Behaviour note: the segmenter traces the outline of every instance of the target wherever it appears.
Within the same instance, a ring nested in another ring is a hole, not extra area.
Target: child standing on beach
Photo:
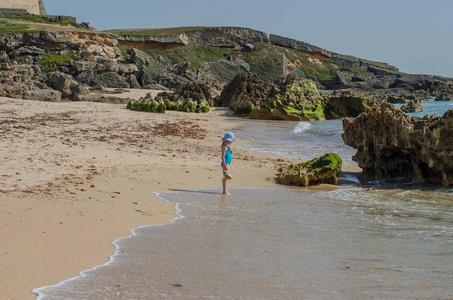
[[[232,160],[232,152],[231,145],[236,139],[233,133],[231,132],[226,132],[224,137],[221,139],[223,142],[221,146],[221,157],[222,161],[221,165],[223,170],[223,176],[222,180],[223,188],[223,194],[227,195],[231,195],[227,190],[227,181],[231,179],[232,178],[230,173],[229,172],[229,165],[231,164]]]

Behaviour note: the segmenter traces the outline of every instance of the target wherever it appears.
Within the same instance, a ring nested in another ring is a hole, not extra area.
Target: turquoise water
[[[41,299],[297,299],[451,299],[453,292],[453,189],[391,181],[371,182],[364,186],[346,185],[335,191],[319,191],[297,188],[261,188],[231,189],[232,196],[224,197],[219,189],[162,193],[158,196],[177,205],[181,217],[168,226],[144,226],[133,230],[133,236],[115,241],[117,250],[108,263],[84,272],[80,276],[50,287],[35,289]],[[332,149],[340,149],[346,161],[350,149],[342,148],[338,140],[341,130],[335,122],[269,122],[244,121],[235,132],[238,137],[250,137],[256,149],[301,157],[312,151],[317,156]],[[312,131],[307,135],[307,123]],[[294,148],[287,147],[296,143]]]

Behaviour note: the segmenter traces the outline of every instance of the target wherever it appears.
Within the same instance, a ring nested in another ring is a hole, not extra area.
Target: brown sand
[[[124,105],[78,102],[54,103],[0,98],[0,230],[1,234],[0,255],[0,287],[3,299],[34,299],[33,288],[55,284],[63,280],[76,276],[79,272],[105,263],[114,250],[112,243],[116,238],[128,236],[132,228],[147,224],[166,224],[176,217],[173,205],[157,199],[152,192],[204,188],[218,188],[221,194],[220,139],[226,130],[232,129],[234,124],[221,121],[232,115],[228,109],[217,108],[206,114],[192,114],[170,111],[165,114],[155,114],[127,111]],[[233,144],[235,161],[232,170],[235,179],[229,182],[229,187],[244,187],[275,186],[268,178],[272,178],[278,165],[289,164],[292,160],[273,155],[237,149],[246,142],[239,140]],[[349,171],[359,171],[355,168],[347,166]]]

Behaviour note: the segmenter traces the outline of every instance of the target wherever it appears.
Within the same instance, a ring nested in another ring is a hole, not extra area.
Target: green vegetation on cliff
[[[255,44],[257,51],[247,52],[235,51],[231,48],[223,48],[211,46],[199,45],[190,44],[182,47],[166,50],[146,50],[147,53],[155,58],[160,55],[171,65],[189,61],[191,69],[197,70],[206,62],[214,62],[227,59],[232,59],[241,58],[251,65],[251,71],[255,73],[276,73],[278,66],[275,61],[276,55],[285,55],[287,62],[287,66],[288,72],[297,69],[305,75],[316,77],[323,80],[330,79],[334,79],[336,71],[345,69],[343,67],[336,64],[329,58],[317,58],[303,52],[296,50],[274,45],[268,45],[260,42]]]
[[[9,22],[5,20],[0,20],[0,36],[6,36],[18,33],[26,32],[29,27],[27,24],[14,24]]]
[[[62,16],[57,19],[39,15],[27,14],[0,14],[0,18],[3,19],[19,20],[24,21],[28,21],[32,23],[36,23],[57,24],[62,26],[66,26],[69,25],[78,28],[82,27],[81,26],[75,22],[66,17]]]
[[[168,50],[146,50],[145,52],[156,58],[160,55],[171,65],[186,62],[190,62],[190,69],[198,69],[206,62],[214,62],[219,61],[225,58],[228,53],[232,52],[232,49],[228,48],[222,48],[210,46],[198,45],[192,44],[186,46]]]
[[[321,79],[334,79],[336,71],[344,69],[343,67],[334,63],[331,58],[314,57],[301,51],[296,50],[274,45],[268,45],[260,42],[255,44],[258,51],[255,51],[243,54],[250,63],[252,63],[261,59],[266,56],[280,53],[285,55],[288,62],[288,70],[291,71],[295,69],[298,69],[306,75],[312,75]]]
[[[63,55],[59,55],[44,54],[42,57],[41,65],[44,67],[47,72],[59,71],[60,66],[62,65],[66,65],[73,61],[77,60],[77,57],[73,54]]]
[[[172,28],[167,28],[145,29],[121,29],[109,30],[105,32],[116,34],[120,36],[139,36],[137,37],[146,36],[158,37],[171,36],[177,36],[183,33],[192,32],[216,27],[176,27]]]

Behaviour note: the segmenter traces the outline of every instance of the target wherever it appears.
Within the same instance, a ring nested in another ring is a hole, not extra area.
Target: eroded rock
[[[422,112],[423,110],[423,109],[419,100],[414,100],[401,106],[401,109],[406,113]]]
[[[358,151],[353,158],[363,170],[361,178],[375,180],[393,178],[405,178],[418,182],[429,182],[440,183],[445,186],[453,186],[453,110],[447,111],[443,117],[435,116],[426,116],[422,118],[409,116],[400,109],[389,103],[384,102],[379,106],[360,115],[353,121],[347,118],[343,120],[344,133],[342,137],[345,143]]]
[[[376,99],[373,94],[365,93],[358,93],[354,94],[348,93],[344,93],[346,94],[327,96],[325,99],[325,105],[324,112],[327,117],[331,119],[335,119],[345,117],[357,117],[361,113],[375,106],[376,104]]]
[[[317,120],[324,119],[324,116],[321,104],[322,100],[314,82],[310,80],[295,77],[284,85],[279,86],[275,84],[264,82],[256,76],[243,73],[239,73],[233,80],[224,90],[219,99],[219,105],[230,107],[237,114],[248,115],[252,118],[263,119],[286,120]]]

